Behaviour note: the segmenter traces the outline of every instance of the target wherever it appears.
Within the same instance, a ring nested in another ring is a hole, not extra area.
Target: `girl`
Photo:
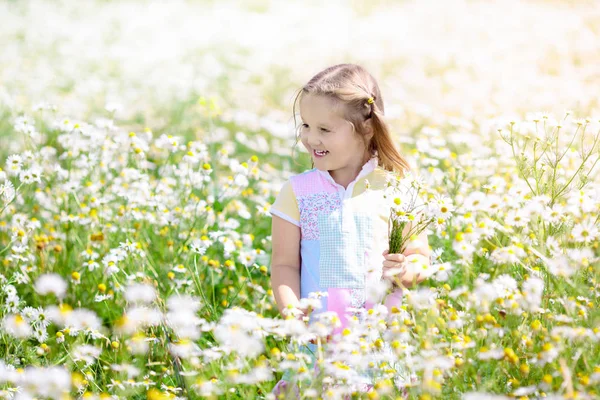
[[[290,306],[299,308],[299,299],[308,297],[310,292],[324,292],[328,295],[321,297],[322,308],[309,315],[309,324],[317,312],[332,311],[337,313],[342,325],[333,332],[333,337],[337,337],[352,315],[345,309],[349,307],[369,309],[383,300],[372,297],[369,287],[378,284],[383,279],[393,281],[397,279],[407,288],[424,280],[405,268],[410,258],[420,257],[428,264],[430,251],[426,233],[422,233],[418,240],[425,245],[421,248],[412,248],[403,254],[387,254],[389,210],[382,196],[387,177],[395,173],[403,176],[410,166],[396,148],[384,119],[384,104],[377,82],[364,68],[353,64],[340,64],[328,68],[315,75],[299,92],[294,102],[294,119],[298,102],[302,122],[297,137],[312,156],[312,169],[290,178],[283,186],[270,211],[272,218],[272,241],[271,282],[276,302],[281,313]],[[401,305],[402,289],[397,288],[382,302],[388,307]],[[277,396],[291,389],[287,373],[272,391]],[[303,348],[312,355],[316,346],[309,344]],[[369,390],[371,386],[367,385],[363,390]]]

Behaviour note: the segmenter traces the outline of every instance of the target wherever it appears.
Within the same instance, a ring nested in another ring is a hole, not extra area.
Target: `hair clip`
[[[370,104],[373,104],[374,102],[374,101],[373,97],[369,97],[367,101],[369,105]]]

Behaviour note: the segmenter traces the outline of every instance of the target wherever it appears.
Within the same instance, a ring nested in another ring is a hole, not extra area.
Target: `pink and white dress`
[[[334,181],[328,171],[322,171],[315,168],[292,177],[285,183],[270,210],[271,214],[282,218],[300,227],[301,231],[300,251],[301,261],[300,298],[307,298],[311,292],[327,292],[327,297],[321,297],[322,308],[311,313],[311,322],[317,313],[325,311],[336,311],[342,325],[333,332],[334,336],[345,328],[351,315],[345,308],[349,307],[370,309],[376,304],[383,303],[389,308],[402,305],[402,290],[398,289],[384,299],[370,298],[369,286],[381,280],[383,257],[382,253],[388,248],[388,221],[391,210],[382,197],[390,172],[378,166],[378,158],[374,157],[365,164],[355,179],[345,188]],[[285,374],[275,389],[287,386],[289,374]],[[315,346],[308,344],[306,351],[315,352]]]

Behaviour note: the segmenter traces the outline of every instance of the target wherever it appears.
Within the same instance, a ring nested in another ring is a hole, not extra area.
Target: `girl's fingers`
[[[392,261],[401,262],[405,260],[405,256],[402,254],[387,254],[383,257],[387,260]]]
[[[389,260],[385,260],[382,265],[385,267],[390,268],[400,267],[405,266],[406,263],[405,262],[401,262]]]
[[[406,265],[404,264],[399,264],[401,265],[395,264],[393,265],[384,265],[382,271],[385,272],[392,272],[395,274],[401,272],[406,272]]]
[[[383,270],[398,269],[406,269],[407,265],[403,263],[392,263],[388,264],[384,264],[383,266]]]
[[[388,278],[397,277],[399,278],[405,275],[406,270],[396,270],[398,271],[394,271],[384,272],[382,275],[383,278]]]

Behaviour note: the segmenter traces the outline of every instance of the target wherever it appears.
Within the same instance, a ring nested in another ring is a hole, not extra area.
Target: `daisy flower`
[[[37,293],[41,295],[46,295],[52,293],[59,298],[63,298],[66,293],[67,284],[61,276],[55,273],[42,274],[44,275],[39,276],[34,285],[34,288]]]
[[[10,181],[6,181],[6,183],[2,185],[0,185],[0,196],[8,203],[12,202],[16,195],[16,191],[14,187]]]
[[[14,175],[18,174],[21,170],[23,163],[22,157],[18,154],[14,154],[14,155],[9,156],[6,163],[8,172],[12,175]]]
[[[583,222],[575,224],[573,228],[571,233],[573,238],[576,242],[584,243],[588,243],[593,241],[597,239],[599,234],[598,226],[589,218]]]
[[[435,198],[434,202],[429,203],[430,210],[434,214],[436,218],[441,218],[445,220],[449,219],[454,210],[454,206],[451,199],[447,196],[439,196]]]
[[[90,365],[97,359],[98,359],[101,353],[101,348],[91,345],[84,344],[74,348],[71,354],[74,361],[85,361],[86,365]]]
[[[133,284],[128,286],[125,292],[125,299],[130,303],[146,304],[154,301],[157,295],[155,287],[145,284]]]
[[[19,314],[9,314],[4,317],[2,324],[2,329],[9,334],[17,338],[26,338],[32,335],[33,332],[29,324],[26,319]]]

